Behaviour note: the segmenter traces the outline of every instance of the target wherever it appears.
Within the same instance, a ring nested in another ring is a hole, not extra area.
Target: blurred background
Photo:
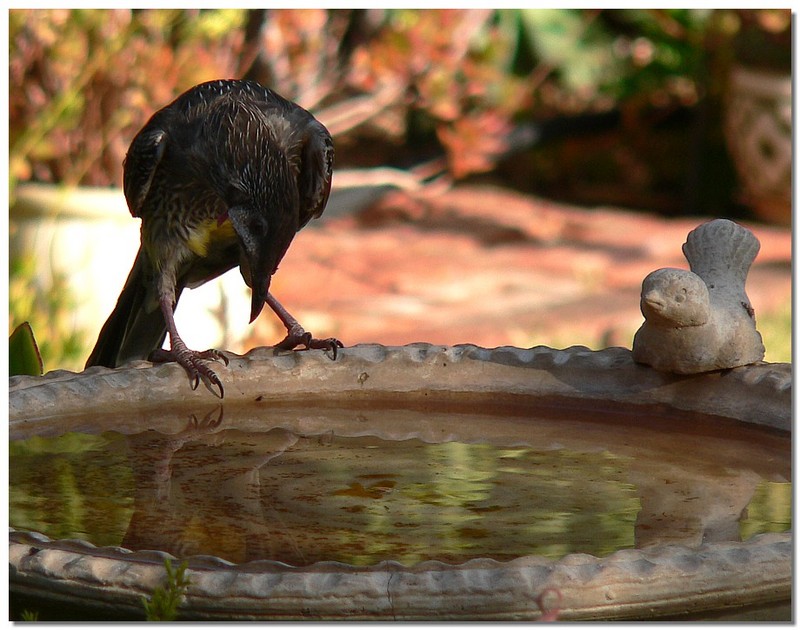
[[[642,320],[637,303],[642,277],[659,266],[687,266],[679,249],[688,231],[708,218],[729,217],[751,227],[763,245],[747,285],[771,361],[791,360],[791,15],[789,10],[656,9],[284,10],[17,10],[9,12],[10,62],[10,330],[29,320],[42,352],[45,369],[80,369],[117,297],[137,251],[139,222],[130,217],[120,189],[123,160],[132,137],[155,111],[198,82],[219,78],[252,78],[311,110],[330,130],[336,146],[334,189],[326,214],[298,235],[274,279],[273,292],[316,336],[337,336],[345,343],[475,343],[479,345],[628,346]],[[237,270],[182,297],[177,312],[178,326],[191,348],[218,346],[239,353],[283,338],[278,320],[266,313],[248,327],[249,295]]]

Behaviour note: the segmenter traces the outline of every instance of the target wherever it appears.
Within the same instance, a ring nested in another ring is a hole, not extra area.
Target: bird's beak
[[[252,292],[250,323],[254,321],[263,308],[267,297],[272,273],[274,269],[274,263],[269,259],[273,248],[268,246],[267,239],[269,232],[269,226],[266,216],[246,206],[233,206],[228,211],[228,216],[238,237],[244,253],[242,273]]]
[[[658,290],[653,289],[642,296],[642,302],[648,305],[649,307],[658,312],[664,309],[666,301],[662,295]]]

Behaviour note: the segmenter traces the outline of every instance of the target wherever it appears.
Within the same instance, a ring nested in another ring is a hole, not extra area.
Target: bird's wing
[[[313,218],[319,217],[323,212],[330,194],[334,159],[333,141],[327,129],[308,111],[296,104],[265,88],[259,88],[258,99],[267,124],[271,127],[272,135],[285,153],[294,172],[297,181],[300,205],[299,229],[303,227]]]
[[[166,133],[160,126],[148,124],[134,139],[124,160],[123,189],[131,214],[135,217],[140,217],[144,204],[156,171],[166,148]]]
[[[243,82],[219,80],[198,85],[179,96],[171,103],[154,114],[133,140],[124,161],[123,190],[132,215],[136,217],[140,217],[155,174],[164,155],[167,145],[190,145],[197,127],[193,123],[202,118],[212,103],[236,89]],[[167,128],[178,135],[168,139]],[[249,95],[254,89],[251,85],[247,90]]]
[[[313,218],[319,217],[324,210],[331,190],[334,151],[332,139],[326,128],[314,119],[310,119],[301,138],[300,161],[298,177],[298,187],[300,198],[300,222],[299,227],[303,227]]]

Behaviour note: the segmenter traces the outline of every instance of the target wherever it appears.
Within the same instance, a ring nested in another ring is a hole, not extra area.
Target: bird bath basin
[[[222,404],[205,390],[191,391],[179,366],[138,363],[119,369],[93,368],[82,373],[54,372],[43,378],[14,378],[10,389],[10,587],[13,596],[43,606],[64,607],[95,618],[143,618],[142,599],[164,582],[164,557],[188,561],[190,585],[180,610],[182,619],[535,619],[543,592],[562,619],[767,618],[789,614],[791,583],[791,366],[762,364],[708,375],[675,377],[633,364],[628,350],[448,347],[414,344],[400,348],[366,345],[344,349],[334,363],[321,352],[274,353],[260,348],[220,369],[227,396]]]

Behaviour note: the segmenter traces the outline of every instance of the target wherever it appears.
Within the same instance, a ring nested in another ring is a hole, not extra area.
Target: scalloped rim
[[[595,351],[577,345],[560,351],[542,346],[526,349],[507,346],[489,349],[471,345],[441,346],[416,342],[399,348],[366,343],[340,350],[336,362],[319,350],[275,354],[271,348],[257,348],[242,356],[229,353],[230,366],[214,366],[225,385],[225,404],[314,398],[334,399],[401,395],[410,399],[436,392],[463,395],[499,392],[539,397],[549,396],[630,404],[664,403],[675,408],[721,416],[791,431],[791,365],[762,363],[716,372],[686,376],[665,373],[634,363],[629,349],[618,347]],[[10,378],[9,409],[11,427],[84,413],[88,399],[95,410],[119,411],[121,404],[128,412],[196,403],[198,410],[220,404],[203,386],[191,391],[184,370],[176,364],[153,365],[141,360],[116,369],[93,367],[80,373],[58,370],[41,377],[19,376]]]
[[[267,560],[236,565],[208,555],[189,559],[191,585],[180,611],[188,619],[527,619],[539,617],[536,596],[554,587],[562,593],[560,619],[622,619],[676,615],[705,610],[787,601],[791,598],[792,534],[763,534],[745,542],[708,544],[696,549],[673,545],[619,551],[603,559],[575,553],[556,561],[530,556],[503,563],[488,559],[472,560],[457,566],[431,560],[408,568],[390,560],[367,568],[324,561],[302,569]],[[472,345],[442,346],[420,343],[394,348],[371,343],[343,349],[335,363],[321,352],[274,353],[271,348],[258,348],[242,356],[229,354],[230,366],[217,369],[226,387],[226,404],[308,398],[336,400],[399,395],[408,400],[435,393],[463,397],[494,392],[628,404],[658,403],[789,431],[791,427],[791,365],[764,363],[723,372],[687,377],[661,373],[634,363],[627,348],[592,351],[580,346],[559,351],[541,346],[529,349],[506,347],[487,349]],[[112,611],[142,614],[141,596],[150,594],[164,579],[163,559],[173,557],[162,551],[133,552],[117,547],[98,548],[84,541],[52,540],[43,535],[10,530],[10,590]],[[80,373],[57,371],[41,377],[12,377],[9,396],[11,432],[35,433],[53,418],[85,413],[87,398],[98,413],[124,405],[130,413],[175,403],[203,410],[220,403],[205,390],[192,391],[180,366],[136,362],[118,369],[92,368]]]
[[[621,550],[603,559],[576,553],[555,561],[529,555],[504,563],[482,558],[454,566],[431,560],[409,568],[389,560],[369,567],[355,567],[333,562],[321,562],[309,567],[297,568],[266,560],[237,566],[215,557],[188,558],[190,586],[181,611],[187,619],[533,619],[540,615],[534,600],[548,589],[558,589],[562,595],[559,619],[632,619],[684,614],[699,611],[788,601],[791,596],[792,534],[762,534],[744,543],[715,543],[695,549],[674,545],[658,546],[642,550]],[[11,590],[44,595],[61,602],[141,615],[141,597],[150,595],[164,580],[163,560],[174,556],[158,551],[133,552],[117,547],[99,548],[82,541],[53,541],[40,534],[10,531]]]

